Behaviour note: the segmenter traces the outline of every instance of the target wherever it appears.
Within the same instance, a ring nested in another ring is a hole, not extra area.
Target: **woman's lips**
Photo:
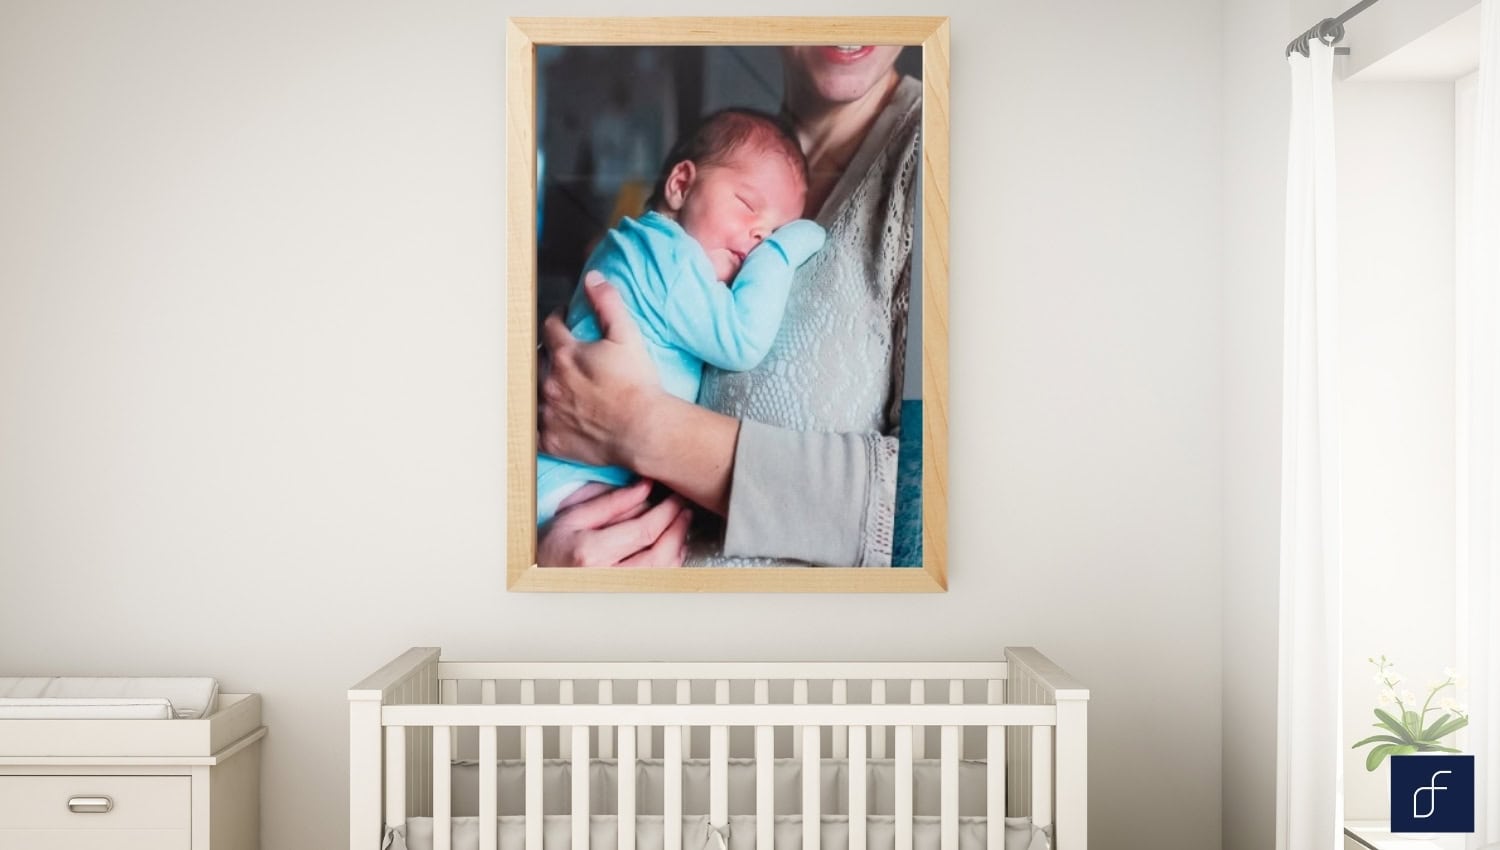
[[[818,55],[828,62],[838,64],[850,64],[857,62],[870,54],[875,46],[865,45],[863,46],[823,46],[818,48]]]

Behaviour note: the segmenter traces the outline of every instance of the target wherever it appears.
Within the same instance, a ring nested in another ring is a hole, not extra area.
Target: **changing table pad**
[[[212,677],[0,677],[0,718],[16,719],[71,718],[140,719],[201,718],[212,712],[218,696],[218,682]]]

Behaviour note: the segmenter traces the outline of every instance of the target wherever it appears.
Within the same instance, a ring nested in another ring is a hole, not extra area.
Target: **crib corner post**
[[[380,693],[376,691],[373,698],[351,691],[349,695],[350,742],[349,749],[350,788],[349,805],[350,818],[349,839],[350,850],[373,850],[380,847],[383,837],[382,793],[383,758],[382,754],[383,740]]]
[[[1056,769],[1055,828],[1054,846],[1064,850],[1087,850],[1088,833],[1087,690],[1080,696],[1068,698],[1059,692],[1056,699],[1055,760]]]

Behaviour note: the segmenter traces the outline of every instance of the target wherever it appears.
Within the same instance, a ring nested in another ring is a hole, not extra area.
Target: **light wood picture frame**
[[[676,17],[672,18],[509,18],[506,37],[507,373],[507,589],[514,591],[632,592],[941,592],[947,591],[947,489],[949,93],[949,22],[945,17]],[[785,45],[826,45],[830,44],[920,45],[921,51],[920,293],[921,303],[921,567],[880,569],[852,567],[645,568],[570,568],[537,566],[537,497],[538,261],[537,50],[550,45],[640,46]]]

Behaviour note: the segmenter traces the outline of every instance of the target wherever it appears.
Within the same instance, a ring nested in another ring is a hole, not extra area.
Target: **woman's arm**
[[[745,420],[739,434],[723,549],[725,556],[795,559],[828,566],[884,567],[891,563],[898,440],[877,433],[831,433],[788,430]]]
[[[598,318],[602,339],[594,344],[577,340],[558,317],[548,317],[541,334],[551,357],[551,369],[541,385],[538,447],[548,454],[599,465],[620,465],[664,484],[687,499],[721,515],[727,510],[729,486],[740,427],[738,420],[678,399],[661,389],[646,347],[618,292],[593,271],[585,279],[584,291]]]

